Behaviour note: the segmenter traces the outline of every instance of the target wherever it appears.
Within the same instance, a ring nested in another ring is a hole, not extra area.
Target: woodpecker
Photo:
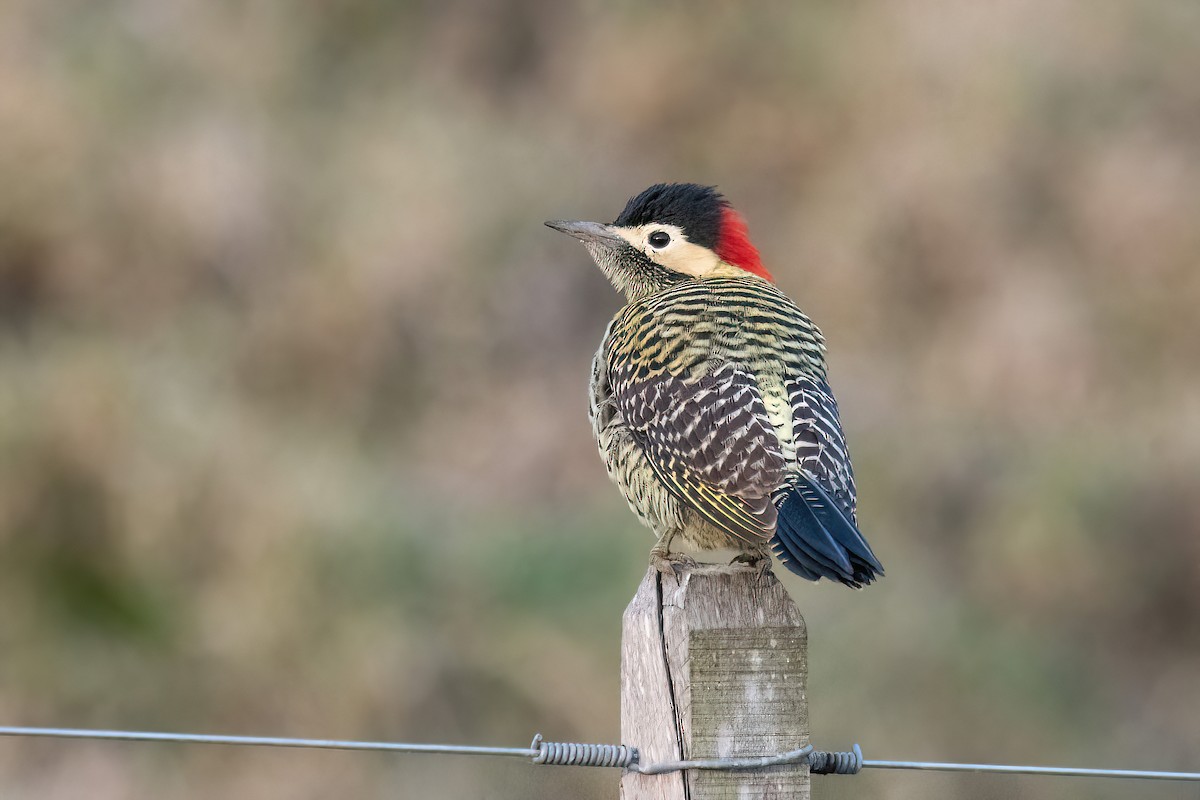
[[[589,416],[606,470],[641,522],[657,534],[651,560],[663,572],[692,561],[670,547],[676,537],[699,550],[738,549],[737,560],[769,566],[768,546],[787,568],[812,582],[824,577],[858,589],[883,575],[883,568],[857,526],[855,481],[836,402],[826,378],[825,345],[821,331],[775,284],[749,237],[745,220],[714,187],[686,183],[654,185],[632,198],[614,222],[548,221],[545,225],[580,240],[598,266],[627,301],[610,322],[592,365]]]

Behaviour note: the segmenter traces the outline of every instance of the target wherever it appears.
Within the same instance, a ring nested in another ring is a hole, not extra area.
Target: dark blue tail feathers
[[[883,568],[847,511],[840,506],[819,483],[803,475],[794,487],[777,496],[778,518],[775,535],[770,543],[775,554],[788,569],[813,582],[822,577],[837,581],[854,588],[861,588],[884,574]]]

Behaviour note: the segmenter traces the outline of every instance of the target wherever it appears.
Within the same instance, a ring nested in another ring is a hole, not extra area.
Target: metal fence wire
[[[645,774],[655,774],[694,769],[735,771],[791,764],[807,763],[814,774],[855,774],[864,769],[916,770],[1182,781],[1200,781],[1200,772],[1180,772],[1148,770],[881,760],[864,759],[860,746],[844,752],[817,751],[810,745],[779,754],[745,758],[720,758],[642,763],[638,748],[625,745],[547,742],[538,733],[527,748],[517,748],[397,742],[246,736],[138,731],[0,726],[0,736],[70,739],[299,748],[470,756],[523,757],[538,765],[619,768]]]

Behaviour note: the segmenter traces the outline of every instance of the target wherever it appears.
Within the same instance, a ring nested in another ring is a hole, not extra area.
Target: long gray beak
[[[625,246],[629,244],[625,239],[613,232],[610,226],[594,222],[584,221],[558,220],[545,221],[545,225],[553,229],[569,235],[585,243],[594,243],[613,248]]]

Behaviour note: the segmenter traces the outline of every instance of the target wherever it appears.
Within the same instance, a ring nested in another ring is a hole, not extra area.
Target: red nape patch
[[[724,261],[774,283],[773,277],[761,262],[758,250],[750,241],[746,221],[739,213],[730,207],[723,208],[717,255]]]

